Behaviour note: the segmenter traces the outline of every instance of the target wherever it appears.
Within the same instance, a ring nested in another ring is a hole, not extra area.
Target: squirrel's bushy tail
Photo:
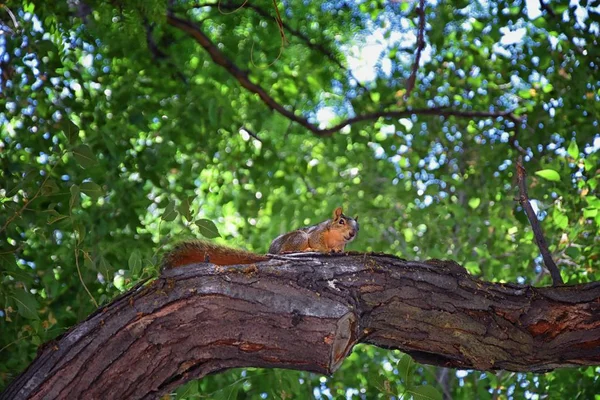
[[[203,241],[196,240],[182,242],[176,245],[174,249],[166,253],[163,257],[161,265],[162,269],[167,269],[197,263],[210,263],[218,265],[226,265],[249,264],[268,260],[268,257],[243,250],[231,248]]]

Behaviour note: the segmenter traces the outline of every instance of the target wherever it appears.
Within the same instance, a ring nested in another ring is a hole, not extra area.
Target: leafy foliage
[[[416,259],[452,258],[485,280],[545,285],[550,283],[525,215],[515,200],[515,161],[522,148],[526,155],[529,191],[556,262],[568,284],[598,280],[600,214],[599,185],[600,47],[597,40],[600,18],[599,9],[562,0],[537,8],[525,2],[426,2],[426,44],[412,94],[404,96],[414,57],[418,2],[346,1],[309,2],[291,1],[279,4],[288,42],[278,58],[281,40],[270,1],[253,1],[237,11],[237,2],[206,2],[150,0],[107,1],[63,2],[8,1],[2,5],[0,147],[0,387],[5,385],[34,358],[38,345],[57,336],[142,278],[156,276],[160,252],[177,239],[202,236],[265,253],[273,237],[292,228],[323,221],[338,204],[361,219],[361,231],[351,250],[382,251]],[[590,367],[537,375],[444,370],[415,364],[397,352],[359,346],[333,378],[292,371],[238,370],[206,378],[178,389],[175,398],[315,398],[439,398],[444,391],[456,398],[522,398],[526,396],[589,398],[600,392],[599,369]],[[350,116],[394,110],[431,109],[440,111],[398,118],[379,118],[354,124],[328,137],[319,137],[269,109],[223,68],[215,64],[191,37],[165,22],[169,3],[174,14],[196,22],[226,56],[280,104],[318,124],[332,125]],[[474,111],[496,113],[497,117],[468,117]],[[467,117],[444,113],[449,110],[467,113]]]

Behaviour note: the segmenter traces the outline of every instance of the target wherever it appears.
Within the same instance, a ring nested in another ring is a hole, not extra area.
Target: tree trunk
[[[159,279],[130,291],[98,311],[58,339],[46,345],[26,371],[10,385],[0,397],[4,399],[155,398],[189,380],[235,367],[287,368],[329,374],[336,370],[355,345],[360,342],[407,352],[419,362],[455,368],[541,372],[560,367],[600,364],[600,283],[546,288],[483,282],[467,274],[462,267],[451,261],[431,260],[427,262],[407,261],[384,255],[357,254],[337,256],[305,254],[276,258],[259,264],[227,267],[200,264],[168,270]]]

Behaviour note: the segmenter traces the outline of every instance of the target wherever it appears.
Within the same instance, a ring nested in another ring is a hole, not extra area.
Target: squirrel
[[[280,235],[272,241],[269,250],[269,254],[279,254],[297,252],[342,252],[346,244],[354,240],[359,230],[358,217],[352,218],[345,216],[340,206],[333,211],[333,218],[312,226],[302,228]],[[162,269],[168,269],[200,262],[208,262],[218,265],[250,264],[268,260],[269,256],[254,253],[244,250],[236,249],[200,240],[181,242],[172,250],[163,256]]]

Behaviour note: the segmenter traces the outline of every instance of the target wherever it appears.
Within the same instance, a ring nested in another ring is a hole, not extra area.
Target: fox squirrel
[[[355,238],[359,230],[358,217],[352,218],[345,216],[340,206],[333,211],[333,218],[312,226],[303,228],[278,236],[271,244],[268,254],[276,254],[311,251],[322,252],[342,252],[346,244]],[[167,269],[195,263],[208,262],[218,265],[225,265],[248,264],[269,260],[267,256],[199,240],[180,243],[172,250],[164,255],[162,262],[162,268]]]

